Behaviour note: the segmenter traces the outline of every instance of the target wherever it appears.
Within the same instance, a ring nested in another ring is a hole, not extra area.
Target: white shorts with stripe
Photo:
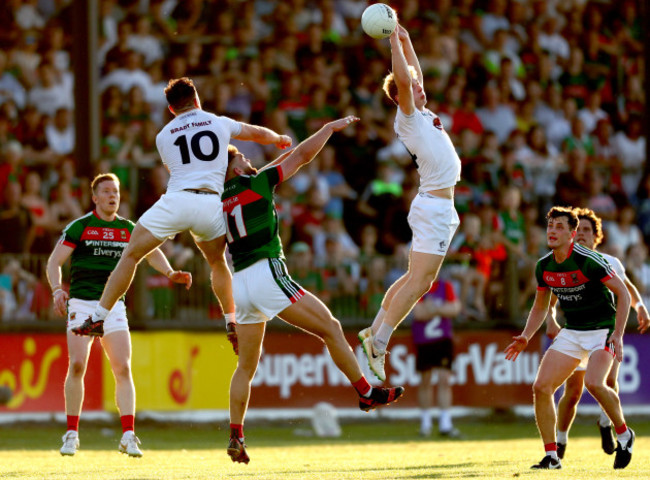
[[[162,241],[168,238],[173,238],[176,234],[188,230],[197,242],[204,242],[212,240],[226,234],[226,228],[222,210],[222,203],[218,194],[200,194],[184,191],[165,193],[158,201],[141,216],[138,222],[150,232],[153,236]]]
[[[413,234],[412,251],[445,256],[455,232],[460,222],[455,208],[453,199],[449,199],[438,197],[425,193],[418,193],[412,202],[408,217],[408,222]]]
[[[549,349],[556,350],[569,356],[580,360],[579,369],[586,369],[587,363],[592,353],[599,350],[605,350],[614,355],[613,348],[607,342],[609,334],[609,329],[602,329],[583,331],[562,328]]]
[[[73,298],[69,299],[67,309],[68,309],[67,330],[70,331],[71,329],[81,325],[87,317],[91,316],[99,302],[98,300],[84,300]],[[104,336],[117,331],[129,331],[126,307],[123,301],[118,301],[109,313],[104,321]]]
[[[233,294],[236,307],[236,321],[241,324],[250,324],[266,322],[300,299],[306,293],[289,275],[285,264],[282,260],[275,258],[265,258],[242,270],[233,274]]]

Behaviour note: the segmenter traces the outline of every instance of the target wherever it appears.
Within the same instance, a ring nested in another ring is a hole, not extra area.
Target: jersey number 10
[[[212,161],[219,155],[219,142],[215,133],[206,130],[195,133],[188,144],[187,136],[183,135],[177,138],[174,144],[179,147],[182,160],[182,164],[190,164],[190,147],[194,157],[202,161]],[[204,153],[201,147],[200,140],[206,136],[211,141],[212,147],[210,153]]]

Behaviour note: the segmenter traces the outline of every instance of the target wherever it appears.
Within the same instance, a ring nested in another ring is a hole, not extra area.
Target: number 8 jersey
[[[156,138],[156,144],[162,160],[170,173],[170,177],[167,188],[168,193],[180,191],[187,189],[209,189],[221,195],[227,168],[227,148],[231,138],[238,135],[241,131],[241,124],[227,117],[218,116],[200,109],[194,109],[186,113],[177,116],[164,127],[158,134]]]

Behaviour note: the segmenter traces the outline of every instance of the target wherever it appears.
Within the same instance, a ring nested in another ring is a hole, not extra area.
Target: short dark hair
[[[602,220],[598,217],[594,211],[588,208],[576,208],[575,212],[579,219],[580,220],[586,220],[590,222],[594,236],[595,241],[594,248],[599,245],[602,241],[604,237],[602,227]]]
[[[187,77],[182,77],[177,79],[173,79],[169,81],[167,86],[164,91],[167,101],[174,111],[186,109],[185,108],[193,106],[193,103],[197,96],[196,89],[192,80]]]
[[[102,183],[106,181],[114,181],[119,189],[120,183],[119,178],[115,174],[111,173],[100,173],[94,177],[91,183],[91,189],[94,195],[96,192],[96,188]]]
[[[569,207],[553,206],[549,211],[546,216],[547,221],[563,217],[567,217],[569,227],[573,230],[576,230],[579,222],[579,219],[574,208],[573,207]]]

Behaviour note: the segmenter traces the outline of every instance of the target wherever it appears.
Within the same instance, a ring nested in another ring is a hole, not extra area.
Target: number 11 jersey
[[[241,133],[241,124],[227,117],[218,116],[197,108],[177,116],[164,127],[158,134],[156,138],[156,143],[161,159],[170,172],[170,177],[167,188],[168,193],[180,191],[187,189],[209,189],[221,195],[223,191],[223,186],[228,163],[227,148],[231,138]]]

